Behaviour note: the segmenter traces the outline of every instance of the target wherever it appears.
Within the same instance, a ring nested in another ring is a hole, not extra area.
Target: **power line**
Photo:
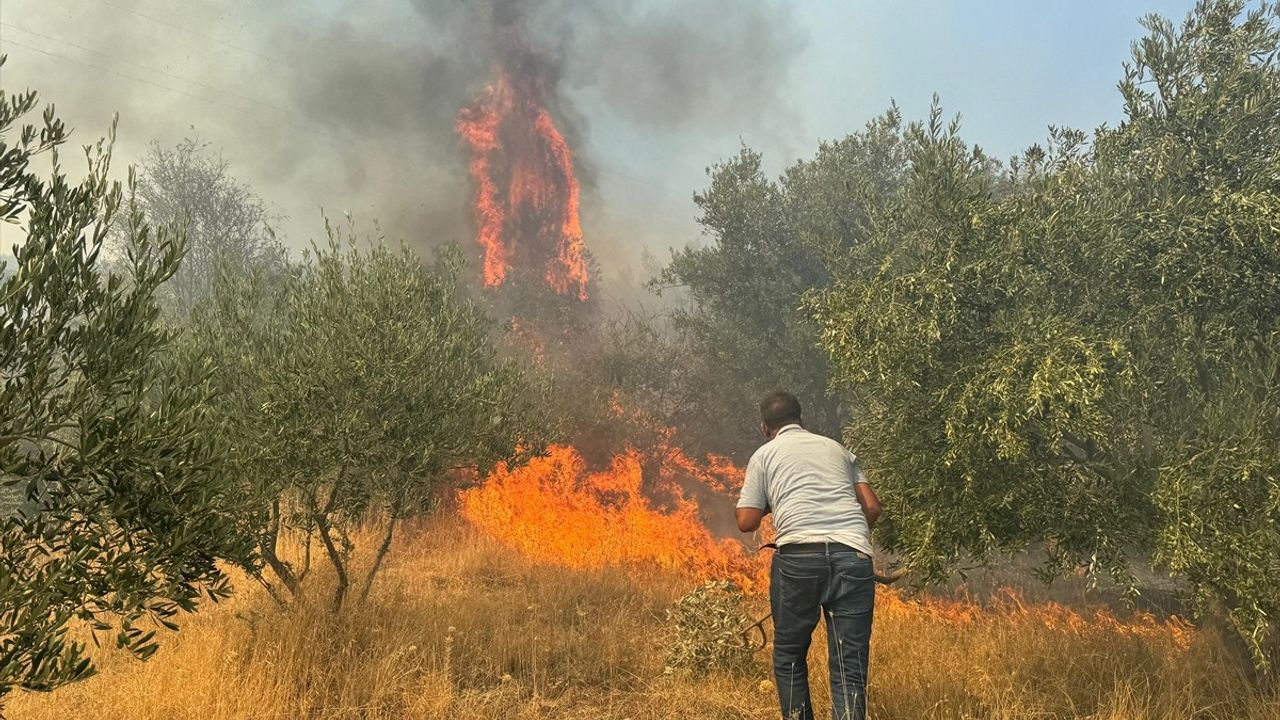
[[[98,0],[99,3],[167,27],[196,36],[240,52],[256,56],[264,59],[275,66],[281,64],[276,59],[257,51],[239,46],[219,38],[194,31],[172,22],[143,13],[117,4],[108,0]]]
[[[9,39],[3,38],[0,45],[12,45],[36,52],[49,57],[66,61],[103,72],[128,80],[204,102],[212,106],[225,108],[261,121],[260,115],[250,113],[248,108],[238,107],[221,103],[208,97],[191,93],[184,90],[116,70],[112,68],[96,64]],[[276,113],[282,118],[288,120],[299,120],[305,118],[300,115],[267,103],[244,98]],[[334,129],[320,125],[314,125],[309,129],[329,136],[337,142],[345,142],[347,139],[341,137]],[[135,63],[129,63],[145,70],[159,74],[167,74]]]
[[[137,63],[103,52],[68,41],[46,35],[0,20],[0,25],[20,31],[32,36],[80,50],[80,51],[108,58],[144,71],[153,73],[186,83],[203,87],[223,95],[279,112],[284,113],[283,109],[269,103],[234,93],[211,85]],[[39,49],[23,46],[39,51]]]
[[[90,63],[9,39],[5,39],[2,44],[16,46],[51,57],[64,60],[111,74],[119,77],[148,85],[157,88],[216,105],[212,100],[145,79],[119,72],[113,69]]]

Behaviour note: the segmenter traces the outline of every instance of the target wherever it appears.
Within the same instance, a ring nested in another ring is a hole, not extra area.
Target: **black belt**
[[[862,551],[842,543],[832,541],[816,542],[788,543],[777,547],[778,554],[825,552],[834,551],[851,551],[867,559],[871,559],[870,555]]]

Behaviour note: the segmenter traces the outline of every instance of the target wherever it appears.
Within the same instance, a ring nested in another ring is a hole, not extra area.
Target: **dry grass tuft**
[[[354,603],[339,617],[328,614],[322,587],[284,616],[250,583],[231,601],[189,619],[148,664],[112,651],[99,651],[100,676],[49,694],[18,694],[6,709],[13,720],[116,719],[156,720],[498,718],[775,718],[765,654],[758,655],[758,671],[750,675],[664,676],[666,610],[695,583],[654,572],[572,571],[533,565],[453,519],[440,519],[408,528],[389,557],[390,567],[367,604]],[[908,602],[882,594],[873,641],[871,716],[878,719],[965,718],[1074,718],[1159,720],[1280,720],[1280,698],[1253,690],[1213,635],[1142,618],[1132,621],[1019,604],[1014,599],[982,612],[961,604]],[[817,636],[812,661],[815,691],[825,684],[824,639]],[[827,707],[827,698],[818,690],[818,707]]]

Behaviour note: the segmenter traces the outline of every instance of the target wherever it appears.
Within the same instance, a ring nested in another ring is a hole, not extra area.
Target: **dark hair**
[[[765,426],[771,430],[777,430],[789,424],[797,424],[801,422],[801,406],[797,398],[788,392],[776,391],[765,396],[760,403],[761,418]]]

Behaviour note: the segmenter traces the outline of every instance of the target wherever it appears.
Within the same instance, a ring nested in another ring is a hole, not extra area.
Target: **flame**
[[[547,271],[547,283],[559,294],[567,296],[576,286],[579,298],[585,301],[588,276],[583,253],[584,247],[579,217],[579,185],[573,170],[572,155],[564,139],[546,110],[541,110],[536,121],[537,134],[544,139],[565,181],[565,196],[562,207],[560,232],[558,237],[557,254],[558,263],[554,263]]]
[[[507,247],[503,245],[501,235],[507,210],[500,203],[497,186],[492,176],[492,155],[501,148],[498,133],[503,115],[509,114],[513,102],[507,84],[501,80],[488,88],[486,95],[472,105],[464,108],[460,111],[456,126],[459,133],[472,150],[469,169],[475,188],[474,211],[477,227],[477,242],[484,248],[483,273],[485,286],[499,285],[505,277],[509,255]]]
[[[1001,588],[985,603],[969,598],[952,598],[932,596],[910,597],[895,589],[882,588],[878,593],[876,611],[878,615],[897,615],[928,622],[959,627],[989,626],[993,624],[1010,625],[1033,625],[1064,635],[1139,639],[1167,643],[1181,651],[1187,650],[1196,638],[1196,628],[1176,615],[1160,618],[1149,612],[1136,611],[1122,618],[1106,606],[1071,607],[1055,601],[1028,602],[1016,588]]]
[[[459,498],[461,512],[474,526],[537,562],[579,569],[615,566],[649,566],[681,574],[693,580],[732,579],[750,596],[759,597],[767,593],[769,554],[752,552],[736,541],[716,537],[703,522],[704,512],[688,489],[709,491],[729,501],[742,485],[742,470],[725,457],[711,456],[698,462],[665,441],[648,455],[632,448],[614,457],[607,469],[591,470],[575,447],[553,445],[546,454],[519,466],[500,465],[481,485],[463,492]],[[970,632],[984,632],[984,628],[1031,625],[1062,635],[1133,639],[1164,643],[1185,651],[1197,637],[1194,627],[1175,615],[1163,619],[1146,612],[1127,613],[1124,618],[1105,606],[1072,607],[1052,601],[1027,602],[1016,589],[1005,588],[983,602],[968,597],[914,596],[898,588],[881,587],[878,591],[877,614],[896,615],[916,621],[970,628]],[[616,397],[609,404],[617,412],[625,412],[625,405]]]
[[[536,561],[574,568],[596,568],[618,565],[648,565],[700,579],[710,577],[731,578],[749,592],[760,593],[767,587],[767,557],[750,552],[736,540],[716,538],[701,520],[701,509],[683,488],[688,482],[718,489],[742,482],[740,470],[721,458],[704,464],[693,461],[673,447],[649,457],[632,448],[614,457],[608,469],[590,471],[580,453],[571,446],[555,445],[544,455],[516,468],[504,465],[492,472],[483,485],[460,494],[460,511],[473,525]]]
[[[473,208],[478,243],[483,249],[483,277],[486,287],[503,284],[513,263],[532,267],[545,266],[544,280],[555,293],[587,299],[588,274],[579,215],[579,184],[575,174],[572,152],[546,106],[541,84],[534,78],[516,78],[499,68],[494,81],[471,103],[459,111],[455,127],[470,152],[469,169],[474,188]]]

